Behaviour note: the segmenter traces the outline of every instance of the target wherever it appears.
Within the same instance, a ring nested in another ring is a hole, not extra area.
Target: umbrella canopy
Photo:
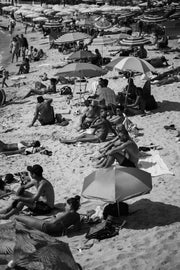
[[[62,26],[61,23],[57,22],[59,21],[55,21],[53,22],[46,22],[44,25],[45,28],[58,28]]]
[[[146,16],[146,15],[142,17],[141,20],[142,21],[148,23],[159,23],[167,20],[165,17],[156,15],[152,15]]]
[[[95,22],[94,26],[99,29],[101,30],[110,28],[111,26],[111,24],[103,15],[100,19]]]
[[[91,36],[84,33],[78,32],[71,32],[73,33],[68,33],[63,35],[59,38],[56,40],[56,44],[59,43],[65,43],[77,41],[81,40],[90,39],[91,39]]]
[[[39,17],[41,15],[38,13],[30,13],[32,14],[28,14],[24,17],[28,18],[32,18],[31,19]]]
[[[35,17],[37,18],[33,18],[33,22],[46,22],[48,19],[45,17]]]
[[[144,45],[150,43],[150,40],[146,38],[140,37],[129,36],[131,37],[124,39],[123,38],[120,42],[120,44],[126,46],[135,46]]]
[[[129,56],[131,57],[125,57],[117,63],[114,67],[116,70],[127,71],[133,71],[142,73],[153,72],[155,73],[156,71],[154,67],[146,61],[137,57]]]
[[[1,236],[0,256],[13,261],[16,267],[16,269],[39,270],[47,269],[51,270],[55,269],[74,270],[78,270],[79,268],[73,257],[68,244],[58,240],[42,232],[24,226],[18,222],[11,222],[0,226],[0,238]],[[1,264],[1,269],[5,269]],[[0,261],[3,262],[3,260]]]
[[[124,167],[111,167],[106,169],[102,169],[95,171],[86,177],[85,177],[82,190],[82,196],[89,199],[99,199],[106,202],[111,203],[122,201],[148,193],[152,188],[152,179],[150,174],[136,168]]]
[[[80,59],[78,60],[83,59],[91,59],[96,57],[97,56],[90,51],[82,50],[81,50],[79,51],[78,51],[74,53],[71,54],[68,58],[68,60],[76,60]]]
[[[92,44],[90,45],[95,46],[103,45],[106,46],[112,44],[118,39],[116,38],[114,38],[106,36],[100,36],[94,39],[93,40]]]
[[[123,33],[128,33],[126,32],[133,30],[129,27],[121,27],[120,26],[119,31]]]
[[[116,64],[117,64],[124,58],[125,58],[123,55],[122,57],[118,57],[118,58],[113,60],[104,67],[107,68],[109,70],[113,70]]]
[[[86,77],[88,78],[100,76],[105,74],[106,72],[101,68],[95,65],[88,63],[71,63],[60,69],[59,72],[54,75],[54,76],[58,76],[60,75],[66,77],[77,77],[81,78]]]

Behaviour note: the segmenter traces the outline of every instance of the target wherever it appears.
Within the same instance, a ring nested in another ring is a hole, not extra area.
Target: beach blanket
[[[152,176],[153,177],[168,174],[173,175],[173,172],[169,170],[167,166],[164,162],[162,158],[160,157],[159,152],[160,151],[155,150],[151,150],[151,151],[144,153],[145,152],[141,152],[142,154],[140,157],[138,165],[139,169],[143,170],[151,174]]]

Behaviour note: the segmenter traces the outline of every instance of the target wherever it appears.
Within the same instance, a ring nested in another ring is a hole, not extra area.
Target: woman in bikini
[[[77,212],[80,206],[80,198],[77,194],[77,196],[67,199],[66,205],[65,208],[65,212],[57,214],[57,216],[47,221],[37,219],[37,218],[25,216],[18,216],[17,215],[16,220],[21,222],[30,227],[41,231],[54,236],[61,236],[65,233],[68,228],[74,225],[79,225],[80,223],[80,216]]]

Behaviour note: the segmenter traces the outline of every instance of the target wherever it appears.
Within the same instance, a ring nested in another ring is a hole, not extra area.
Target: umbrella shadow
[[[162,102],[158,102],[158,108],[155,110],[153,110],[154,115],[155,113],[159,113],[169,111],[169,112],[172,111],[180,111],[180,103],[178,102],[171,101],[167,100],[163,100]]]
[[[176,206],[170,204],[166,204],[161,202],[154,202],[148,199],[140,199],[142,200],[136,202],[130,206],[132,211],[132,215],[128,216],[127,221],[128,221],[126,227],[128,229],[140,230],[153,228],[157,226],[164,226],[172,224],[176,222],[180,222],[180,208]]]

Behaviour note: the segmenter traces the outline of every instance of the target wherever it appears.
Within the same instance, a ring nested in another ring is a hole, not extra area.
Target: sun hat
[[[43,171],[43,168],[38,164],[36,164],[32,166],[27,166],[27,170],[32,173],[36,174],[37,176],[41,176]]]

